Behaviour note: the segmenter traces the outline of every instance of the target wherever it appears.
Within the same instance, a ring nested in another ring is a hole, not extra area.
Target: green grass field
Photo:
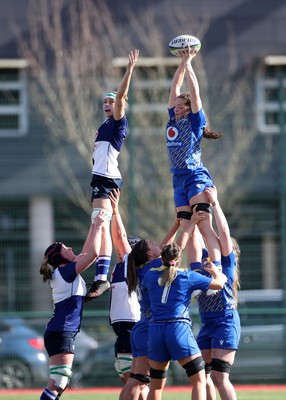
[[[259,390],[257,391],[238,391],[237,396],[238,400],[286,400],[286,390],[282,391],[267,391]],[[102,400],[118,400],[118,393],[110,393],[110,394],[101,392],[85,393],[75,392],[77,393],[72,393],[67,391],[60,399],[67,400],[93,400],[96,398]],[[26,394],[11,394],[5,393],[0,391],[0,400],[19,400],[20,397],[23,400],[39,400],[40,393]],[[179,395],[181,400],[190,400],[191,398],[190,392],[183,391],[179,389],[178,391],[174,391],[170,392],[165,391],[163,394],[163,400],[177,400]],[[218,400],[220,399],[218,395]]]

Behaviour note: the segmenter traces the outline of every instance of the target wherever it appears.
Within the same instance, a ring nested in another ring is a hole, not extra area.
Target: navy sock
[[[46,388],[45,388],[41,395],[40,400],[55,400],[57,399],[57,395],[56,395],[48,389]]]
[[[190,263],[190,269],[193,271],[197,272],[202,273],[202,266],[200,262],[194,262]]]
[[[111,261],[111,256],[104,255],[100,255],[98,258],[96,265],[96,272],[97,280],[105,281],[107,280],[107,276],[108,274]]]

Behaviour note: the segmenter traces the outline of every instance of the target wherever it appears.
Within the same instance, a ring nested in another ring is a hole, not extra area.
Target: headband
[[[116,98],[116,93],[109,92],[111,93],[107,93],[105,96],[105,98],[111,98],[115,100]]]

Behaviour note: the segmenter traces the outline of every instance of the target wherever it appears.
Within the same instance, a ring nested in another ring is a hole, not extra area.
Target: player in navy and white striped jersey
[[[93,189],[91,198],[93,209],[91,216],[92,222],[99,211],[103,209],[111,220],[112,210],[109,198],[110,191],[117,188],[121,188],[122,183],[122,179],[120,171],[118,167],[118,157],[127,133],[128,124],[127,119],[125,114],[130,83],[133,70],[139,55],[139,50],[135,49],[129,53],[129,60],[126,71],[117,91],[107,93],[104,98],[103,108],[106,119],[96,132],[93,153],[93,157],[92,178],[91,185]],[[103,230],[102,244],[99,256],[96,262],[94,280],[87,296],[87,300],[95,298],[99,296],[105,291],[109,289],[110,285],[107,279],[111,260],[112,248],[112,242],[110,232],[110,226]]]
[[[66,246],[61,242],[55,242],[46,249],[43,260],[41,264],[40,273],[43,277],[43,282],[49,282],[51,287],[54,306],[53,316],[48,323],[44,335],[44,340],[46,349],[49,356],[49,361],[50,379],[40,398],[42,400],[54,400],[58,399],[67,386],[72,373],[72,367],[75,350],[74,341],[81,325],[83,304],[86,293],[86,286],[84,281],[80,274],[88,268],[95,260],[99,253],[101,243],[102,231],[104,225],[109,223],[103,213],[104,212],[100,212],[91,226],[81,254],[76,256],[71,248]]]

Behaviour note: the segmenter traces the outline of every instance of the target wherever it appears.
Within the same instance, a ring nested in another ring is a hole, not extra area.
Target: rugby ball
[[[195,48],[197,52],[199,51],[201,47],[201,43],[199,39],[197,37],[190,35],[180,35],[172,39],[169,43],[169,50],[172,54],[176,56],[180,56],[179,52],[183,50],[187,47],[190,46],[191,48]]]

